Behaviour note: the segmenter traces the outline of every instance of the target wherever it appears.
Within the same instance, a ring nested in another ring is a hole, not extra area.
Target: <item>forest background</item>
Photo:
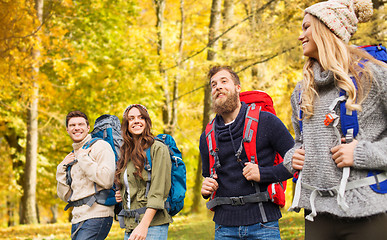
[[[210,93],[206,76],[210,66],[219,64],[232,66],[241,78],[242,90],[264,90],[272,96],[278,116],[292,133],[290,96],[296,84],[302,77],[303,58],[301,44],[297,39],[301,32],[303,9],[317,1],[293,0],[144,0],[0,0],[0,217],[0,227],[6,227],[25,224],[69,222],[69,212],[62,211],[65,205],[56,195],[56,167],[71,150],[71,140],[65,131],[65,116],[70,110],[81,110],[88,115],[92,128],[96,118],[105,113],[117,115],[122,121],[122,113],[128,104],[140,103],[148,107],[154,126],[153,133],[168,133],[173,135],[182,151],[187,170],[187,190],[185,206],[180,215],[184,216],[205,211],[205,204],[200,195],[201,179],[201,162],[198,149],[199,138],[205,126],[213,116],[210,106]],[[351,43],[357,45],[386,43],[387,30],[385,0],[374,0],[374,15],[370,22],[361,24]],[[288,187],[288,202],[291,201],[291,187]]]

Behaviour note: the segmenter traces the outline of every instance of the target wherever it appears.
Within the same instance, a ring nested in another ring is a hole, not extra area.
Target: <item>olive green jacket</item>
[[[164,207],[165,202],[168,196],[171,186],[171,162],[168,147],[159,141],[155,141],[151,148],[152,169],[151,172],[151,183],[148,195],[149,196],[145,197],[146,186],[146,182],[148,178],[148,174],[145,168],[142,172],[142,179],[139,177],[135,177],[133,173],[136,171],[133,163],[129,160],[127,167],[127,175],[129,184],[130,200],[130,209],[132,210],[144,207],[156,209],[158,210],[151,223],[150,226],[156,226],[171,223],[172,219]],[[120,180],[122,184],[121,192],[123,200],[123,205],[124,209],[128,209],[127,204],[127,200],[128,192],[124,183],[124,174],[121,174],[121,178]],[[134,218],[125,217],[126,232],[131,232],[138,224],[136,223]],[[143,213],[138,220],[142,221]]]

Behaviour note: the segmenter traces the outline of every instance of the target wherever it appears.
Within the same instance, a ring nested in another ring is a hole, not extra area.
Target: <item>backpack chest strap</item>
[[[260,192],[244,196],[232,197],[216,197],[208,202],[206,204],[207,208],[210,209],[220,205],[228,205],[239,206],[244,205],[247,203],[259,203],[268,201],[270,199],[267,191],[265,192]]]
[[[328,189],[324,189],[318,188],[306,183],[300,181],[303,189],[304,188],[312,191],[310,197],[311,213],[307,216],[305,218],[310,221],[313,221],[313,219],[317,214],[315,204],[315,200],[317,196],[324,197],[332,197],[337,196],[337,202],[340,207],[346,212],[350,207],[346,204],[344,195],[341,192],[341,184]],[[387,180],[387,172],[380,172],[379,174],[360,179],[354,180],[347,183],[344,191],[350,190],[375,184],[379,184],[379,183]]]
[[[74,201],[69,201],[67,205],[66,205],[64,209],[65,211],[71,207],[79,207],[83,205],[88,205],[90,208],[96,201],[99,205],[100,204],[104,205],[108,196],[110,192],[110,189],[104,189],[90,196]]]

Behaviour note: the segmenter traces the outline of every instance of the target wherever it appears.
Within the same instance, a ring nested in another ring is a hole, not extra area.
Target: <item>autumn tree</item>
[[[208,42],[207,61],[211,63],[216,60],[218,42],[217,36],[221,21],[221,0],[213,0],[211,10],[210,21],[209,25]],[[211,89],[208,83],[208,79],[205,79],[204,82],[205,87],[204,88],[203,111],[203,116],[201,132],[203,132],[210,120],[211,110]],[[197,168],[195,176],[194,193],[194,198],[193,203],[191,208],[192,212],[197,212],[200,201],[200,192],[202,179],[201,174],[202,170],[201,163],[201,158],[199,154]]]
[[[36,200],[37,161],[38,145],[38,113],[39,91],[39,80],[40,56],[41,54],[39,49],[41,44],[39,36],[37,35],[37,39],[35,47],[32,48],[32,58],[33,64],[32,69],[33,73],[31,77],[32,86],[30,100],[27,109],[27,135],[26,160],[24,174],[23,194],[21,202],[21,215],[20,222],[23,224],[30,224],[37,223]],[[37,17],[37,25],[43,24],[43,8],[44,0],[35,0],[35,6]]]

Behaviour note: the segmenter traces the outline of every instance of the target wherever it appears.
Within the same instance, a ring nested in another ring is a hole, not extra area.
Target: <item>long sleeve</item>
[[[362,105],[363,111],[358,112],[359,132],[357,139],[359,141],[355,149],[354,156],[354,168],[363,169],[372,169],[387,170],[387,93],[387,69],[376,65],[369,65],[373,71],[373,82],[372,87]]]
[[[299,95],[300,93],[298,89],[299,89],[299,83],[293,92],[291,98],[292,114],[291,119],[293,127],[295,134],[295,145],[290,149],[288,151],[285,155],[283,164],[285,168],[287,168],[290,172],[294,173],[295,171],[292,167],[292,158],[296,148],[297,149],[302,146],[302,139],[300,125],[298,117],[299,117],[299,104],[298,106],[299,99]]]
[[[67,202],[71,192],[69,185],[67,185],[66,180],[66,169],[62,161],[57,167],[56,177],[57,183],[57,194],[60,199],[66,202]]]
[[[147,208],[162,209],[164,208],[164,203],[168,195],[169,191],[171,187],[171,162],[168,148],[164,145],[154,145],[151,152],[152,156],[152,165],[151,184],[148,195],[147,202]],[[156,182],[158,184],[152,184]]]
[[[262,112],[259,120],[257,144],[258,158],[258,163],[261,158],[267,158],[266,155],[271,155],[273,151],[280,154],[282,158],[288,150],[294,146],[294,142],[293,138],[290,134],[286,127],[279,118],[272,114],[267,112]],[[283,165],[284,164],[273,165],[269,162],[262,163],[264,164],[259,164],[259,168],[261,177],[261,182],[269,183],[283,181],[293,176]],[[267,141],[267,146],[264,148],[260,148],[259,146],[266,143]]]
[[[70,172],[72,181],[71,188],[66,182],[66,170],[63,161],[58,165],[56,174],[57,184],[57,195],[64,201],[76,201],[93,195],[96,191],[95,186],[98,191],[102,189],[109,189],[112,187],[115,173],[115,157],[113,151],[108,143],[102,140],[98,140],[91,147],[90,152],[86,154],[80,150],[85,143],[91,140],[91,136],[89,133],[81,142],[73,143],[74,154],[77,161],[71,168]],[[92,218],[106,217],[113,216],[113,206],[106,206],[95,202],[92,206],[84,205],[73,208],[72,215],[73,215],[72,222],[74,224]]]
[[[128,161],[127,168],[127,173],[128,185],[130,189],[130,210],[138,209],[143,207],[157,209],[156,214],[152,220],[151,226],[155,226],[172,222],[172,218],[164,207],[165,202],[167,199],[171,186],[171,162],[168,147],[156,140],[151,147],[151,162],[152,160],[151,181],[148,196],[145,196],[148,177],[148,173],[144,168],[142,172],[142,177],[135,176],[136,169],[132,161]],[[135,218],[131,218],[125,217],[126,229],[127,231],[131,231],[139,224],[135,222]],[[123,194],[123,204],[125,209],[127,209],[127,194],[126,185],[123,183],[121,190],[121,194]],[[141,222],[143,216],[141,213],[139,221]],[[121,183],[124,179],[124,176],[121,176]]]
[[[93,146],[91,151],[89,155],[78,156],[78,163],[80,167],[84,172],[87,178],[91,181],[96,183],[96,184],[104,189],[108,189],[112,187],[114,178],[115,170],[115,156],[113,151],[110,145],[106,142],[102,140],[98,140]]]
[[[335,84],[333,73],[329,71],[324,71],[319,64],[315,62],[313,69],[318,96],[313,102],[313,115],[303,121],[303,145],[305,152],[305,159],[302,171],[302,183],[321,189],[329,189],[340,186],[344,171],[333,162],[331,149],[339,144],[334,126],[330,125],[324,125],[325,115],[329,113],[331,104],[339,95],[339,90]],[[387,69],[372,63],[367,63],[373,74],[372,84],[361,104],[362,110],[358,112],[359,132],[355,138],[358,142],[354,152],[354,164],[350,169],[349,183],[365,178],[370,169],[387,170],[387,102],[386,91],[387,87],[386,76]],[[324,212],[343,217],[362,217],[369,216],[387,211],[387,195],[377,193],[367,186],[345,190],[344,198],[349,207],[345,212],[340,206],[336,197],[324,197],[316,195],[312,206],[311,202],[312,190],[301,185],[300,199],[295,208],[302,208],[311,210],[313,206],[318,213]],[[291,160],[295,148],[299,147],[300,131],[296,117],[299,110],[298,101],[298,89],[293,92],[291,100],[293,111],[292,119],[296,134],[296,146],[285,155],[284,165],[292,171]],[[343,138],[340,118],[337,127]],[[338,106],[335,110],[337,115],[342,116]]]

